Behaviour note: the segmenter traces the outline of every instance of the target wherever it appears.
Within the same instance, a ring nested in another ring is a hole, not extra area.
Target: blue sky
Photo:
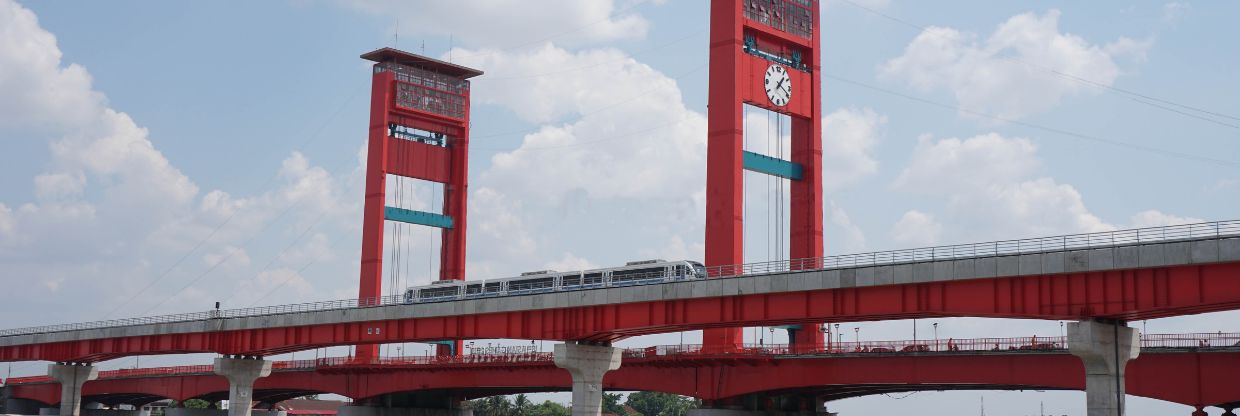
[[[357,55],[385,45],[436,56],[487,71],[473,83],[469,278],[501,277],[536,269],[605,266],[639,258],[702,258],[707,34],[706,0],[655,1],[419,2],[363,0],[174,4],[127,2],[45,2],[21,4],[0,0],[0,269],[14,298],[0,320],[7,327],[202,310],[218,300],[231,307],[343,298],[355,293],[361,204],[359,165],[367,121],[369,68]],[[1231,74],[1239,56],[1231,2],[915,2],[900,0],[828,1],[823,14],[827,255],[1233,218],[1240,198],[1240,85]],[[912,409],[946,416],[976,409],[975,391],[848,399],[833,406],[845,413]],[[763,177],[747,175],[747,260],[779,259],[772,238],[774,187]],[[940,331],[955,337],[1055,335],[1058,322],[940,319]],[[436,255],[430,230],[398,229],[409,243],[397,286],[426,282]],[[985,393],[996,412],[1028,412],[1040,401],[1078,415],[1084,400],[1080,393]],[[1152,332],[1240,331],[1233,313],[1144,322]],[[753,110],[745,126],[750,150],[776,153],[773,120]],[[908,338],[913,322],[859,323],[864,339]],[[1190,411],[1183,407],[1136,398],[1136,415]],[[439,189],[414,183],[409,204],[424,206]],[[676,334],[626,341],[626,345],[679,342]],[[143,365],[165,365],[207,357],[143,359]],[[39,365],[18,365],[13,374],[37,372]],[[103,365],[132,366],[132,358]],[[916,323],[927,334],[930,321]]]

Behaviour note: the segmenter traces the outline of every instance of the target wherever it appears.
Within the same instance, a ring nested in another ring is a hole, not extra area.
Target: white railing
[[[855,267],[976,257],[1009,255],[1059,251],[1184,240],[1215,238],[1240,235],[1240,220],[1223,221],[1039,238],[842,255],[815,258],[707,267],[707,274],[712,277],[732,277],[783,272]],[[367,299],[350,299],[189,313],[32,327],[0,330],[0,337],[151,324],[200,321],[212,319],[248,317],[381,306],[425,302],[416,300],[408,303],[401,294]],[[590,290],[598,287],[566,288],[562,290]],[[643,284],[661,284],[665,281],[652,279]],[[459,297],[448,297],[437,301],[456,301]]]

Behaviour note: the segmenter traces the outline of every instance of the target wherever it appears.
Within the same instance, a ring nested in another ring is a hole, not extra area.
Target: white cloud
[[[52,201],[66,199],[71,199],[81,195],[86,181],[85,176],[80,172],[70,173],[66,172],[61,173],[41,174],[35,177],[35,193],[37,198],[43,201]]]
[[[521,201],[511,199],[504,194],[492,188],[482,187],[473,191],[469,200],[470,230],[482,238],[474,240],[479,243],[474,247],[484,247],[493,249],[496,253],[481,252],[482,257],[500,256],[510,258],[531,255],[538,246],[524,220]]]
[[[578,257],[569,252],[564,252],[560,259],[545,263],[546,269],[561,271],[570,271],[591,269],[598,268],[598,265],[586,259]]]
[[[332,246],[327,234],[322,232],[316,232],[302,243],[295,246],[291,247],[278,257],[282,263],[296,267],[312,262],[322,260],[330,260],[336,258],[336,253],[332,250]]]
[[[892,228],[891,235],[894,241],[921,245],[941,243],[944,236],[956,243],[1108,231],[1122,227],[1139,228],[1204,222],[1197,218],[1178,216],[1151,209],[1131,215],[1126,224],[1106,221],[1088,208],[1082,195],[1074,186],[1040,174],[1036,147],[1029,139],[1004,137],[994,132],[963,139],[956,138],[934,139],[927,137],[920,138],[909,163],[894,182],[894,188],[910,193],[942,198],[946,204],[940,213],[913,210],[906,212]]]
[[[627,261],[654,259],[676,260],[691,259],[700,260],[704,258],[705,248],[705,244],[696,240],[686,241],[680,234],[674,234],[668,238],[666,245],[657,249],[649,250],[642,250],[640,254],[640,258],[631,258],[625,260]]]
[[[38,20],[33,12],[12,1],[2,1],[0,5],[0,21],[4,29],[0,31],[0,69],[0,89],[6,99],[0,101],[0,128],[13,127],[32,127],[51,128],[64,133],[64,126],[73,126],[89,122],[96,117],[105,100],[101,94],[91,90],[91,77],[83,67],[73,64],[61,67],[61,52],[56,43],[56,37],[39,26]]]
[[[891,233],[893,240],[902,244],[914,246],[932,246],[938,244],[944,227],[934,219],[933,215],[915,210],[906,211],[892,228]]]
[[[255,279],[243,281],[235,288],[234,299],[246,303],[230,305],[228,307],[246,307],[252,304],[268,304],[274,299],[288,299],[292,295],[304,296],[312,291],[313,285],[297,271],[289,268],[280,268],[259,273]]]
[[[926,136],[920,137],[911,160],[895,181],[895,188],[912,193],[947,197],[947,209],[943,218],[958,235],[970,240],[1030,237],[1072,233],[1105,231],[1115,228],[1088,210],[1082,196],[1073,186],[1056,182],[1053,178],[1036,176],[1039,163],[1033,143],[1027,139],[1002,137],[994,132],[966,139],[950,138],[936,140]]]
[[[834,227],[836,232],[825,232],[824,240],[825,250],[835,254],[840,254],[861,252],[867,250],[866,236],[860,226],[854,223],[846,211],[833,200],[828,200],[825,205],[825,222],[828,227]]]
[[[526,51],[513,51],[498,49],[457,49],[452,52],[457,63],[486,70],[488,75],[474,79],[471,89],[474,101],[502,105],[527,121],[541,123],[551,122],[567,115],[600,112],[623,100],[625,108],[661,105],[678,105],[682,99],[675,81],[617,49],[605,48],[587,49],[573,52],[551,43],[546,43]]]
[[[1036,147],[1030,140],[1023,138],[1006,138],[994,132],[966,139],[950,138],[936,140],[930,136],[919,136],[912,159],[895,181],[897,187],[931,193],[948,192],[965,188],[986,188],[996,184],[1006,184],[1031,176],[1038,168],[1039,162],[1036,156]]]
[[[206,253],[202,256],[203,264],[208,267],[215,267],[218,265],[227,268],[234,269],[243,268],[249,266],[251,261],[250,256],[243,248],[231,245],[226,245],[215,251]]]
[[[355,239],[360,198],[345,188],[360,185],[360,176],[335,176],[295,152],[284,161],[274,186],[250,196],[234,196],[221,189],[200,194],[198,186],[163,154],[147,131],[127,114],[109,106],[103,94],[93,89],[90,74],[81,66],[64,62],[55,36],[40,27],[33,13],[10,0],[0,0],[0,85],[0,139],[35,137],[50,144],[46,171],[32,177],[34,201],[0,201],[0,260],[9,274],[24,277],[10,282],[13,292],[35,294],[58,291],[58,296],[89,296],[100,300],[77,308],[39,316],[38,320],[81,320],[83,312],[105,316],[115,308],[122,314],[185,311],[185,304],[195,304],[203,298],[229,295],[242,283],[259,277],[252,264],[257,260],[279,259],[280,249],[303,230],[315,223],[343,238]],[[306,251],[322,254],[321,238],[309,242]],[[196,281],[217,262],[222,267],[206,280]],[[150,285],[144,296],[133,298],[134,293]],[[298,301],[298,297],[281,297],[285,301]],[[356,263],[350,262],[348,270],[356,270]]]
[[[636,39],[644,37],[650,25],[647,20],[632,12],[629,7],[644,2],[629,2],[618,7],[617,2],[612,0],[581,1],[575,0],[547,0],[536,2],[513,0],[459,0],[447,2],[410,2],[398,0],[340,0],[346,5],[377,16],[394,17],[401,37],[407,39],[415,37],[409,35],[438,36],[451,33],[458,41],[471,46],[496,46],[509,48],[521,46],[525,42],[554,38],[558,41],[586,43],[624,39]]]
[[[1130,219],[1131,228],[1143,228],[1167,226],[1202,223],[1207,221],[1198,218],[1177,216],[1169,214],[1156,210],[1146,210],[1133,215]]]
[[[614,49],[588,50],[575,53],[550,45],[529,52],[457,51],[458,60],[478,67],[537,72],[556,68],[599,65],[591,71],[573,71],[553,78],[492,85],[484,88],[482,79],[476,88],[479,99],[508,108],[529,121],[546,123],[568,114],[578,114],[581,118],[562,124],[545,124],[536,132],[526,135],[519,148],[493,156],[491,168],[482,174],[482,180],[495,189],[559,200],[570,192],[581,191],[593,198],[635,197],[650,196],[653,188],[665,195],[689,195],[703,187],[705,150],[705,116],[684,107],[680,91],[674,80]]]
[[[8,236],[13,231],[14,221],[12,209],[1,203],[0,204],[0,244],[9,239]]]
[[[1088,79],[1103,85],[1112,85],[1123,72],[1118,61],[1123,58],[1143,59],[1151,43],[1122,37],[1106,45],[1093,44],[1079,36],[1059,31],[1059,10],[1052,10],[1042,15],[1026,13],[1011,17],[981,43],[977,36],[947,27],[930,27],[915,38],[901,55],[880,66],[882,76],[903,81],[921,91],[947,90],[952,93],[963,108],[1013,119],[1048,110],[1058,104],[1064,97],[1098,91],[1097,89],[1049,72],[1054,71]]]
[[[826,115],[823,119],[823,132],[824,150],[823,154],[824,172],[824,186],[828,189],[837,189],[853,183],[862,178],[878,172],[879,164],[872,152],[881,135],[881,130],[887,121],[887,117],[869,109],[843,108]]]

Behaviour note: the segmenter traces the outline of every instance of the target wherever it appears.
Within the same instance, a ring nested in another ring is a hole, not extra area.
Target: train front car
[[[695,261],[687,260],[683,262],[686,266],[686,273],[679,275],[686,279],[703,279],[707,277],[707,272],[705,267],[702,263]]]

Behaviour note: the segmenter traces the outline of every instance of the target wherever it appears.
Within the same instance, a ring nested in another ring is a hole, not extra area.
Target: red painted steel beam
[[[383,235],[385,220],[384,210],[386,205],[386,182],[389,146],[391,142],[388,138],[390,108],[392,104],[394,76],[390,71],[374,73],[372,82],[370,120],[368,128],[368,139],[364,203],[358,300],[375,299],[382,295],[382,267]],[[358,345],[356,352],[362,356],[378,356],[378,347],[371,345]]]
[[[743,152],[744,140],[740,66],[742,51],[742,0],[717,0],[710,3],[710,28],[707,153],[705,236],[705,265],[709,267],[744,263],[743,252]],[[738,345],[743,341],[742,328],[722,328],[703,331],[703,342],[708,345]]]
[[[450,176],[449,172],[451,158],[450,151],[445,147],[389,137],[387,147],[387,171],[391,174],[440,183],[448,183]]]
[[[604,380],[606,389],[662,391],[710,400],[719,400],[754,394],[771,394],[793,391],[817,391],[856,396],[898,389],[902,391],[949,389],[1056,389],[1079,390],[1084,386],[1084,370],[1078,358],[1064,353],[1015,353],[1001,354],[835,356],[792,359],[748,358],[713,358],[675,363],[656,360],[627,360],[623,367],[608,374]],[[572,382],[567,372],[550,365],[509,364],[495,363],[490,365],[434,370],[403,368],[320,371],[278,371],[256,382],[255,390],[288,390],[341,394],[358,400],[398,392],[453,389],[491,394],[497,391],[566,391]],[[1127,384],[1129,394],[1191,405],[1212,405],[1240,400],[1240,392],[1234,388],[1233,378],[1240,370],[1240,353],[1232,352],[1147,352],[1129,364]],[[228,391],[226,381],[217,375],[199,373],[187,375],[109,378],[88,382],[83,389],[83,396],[138,394],[182,400]],[[12,385],[13,397],[53,403],[59,400],[59,387],[54,383]]]
[[[822,106],[820,34],[820,1],[812,2],[812,35],[806,58],[812,70],[806,77],[810,88],[806,103],[810,117],[791,116],[791,161],[802,166],[803,177],[799,180],[790,181],[789,253],[791,259],[819,258],[824,255],[823,230],[823,203],[824,199],[823,168]],[[824,344],[824,334],[818,330],[818,323],[803,326],[797,333],[795,343],[799,349],[820,349]],[[820,263],[803,265],[812,269],[821,268]]]
[[[614,340],[630,336],[707,328],[936,317],[977,317],[1073,320],[1100,318],[1136,320],[1240,309],[1240,263],[1231,263],[1004,278],[981,279],[689,299],[524,311],[230,331],[154,335],[0,347],[0,361],[27,361],[34,360],[88,362],[133,355],[206,352],[263,356],[337,345],[413,342],[446,339],[479,339]]]

